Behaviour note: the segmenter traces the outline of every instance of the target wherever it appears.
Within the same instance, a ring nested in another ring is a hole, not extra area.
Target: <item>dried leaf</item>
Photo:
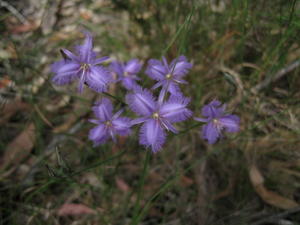
[[[31,150],[34,146],[35,140],[35,127],[33,123],[30,123],[12,142],[8,144],[4,153],[0,167],[2,169],[10,165],[16,165],[20,163],[24,158],[28,156]]]
[[[32,31],[38,28],[37,24],[33,23],[27,23],[29,24],[24,24],[15,26],[10,28],[10,32],[14,34],[22,33],[26,33],[27,32]]]
[[[0,125],[6,123],[17,111],[21,110],[25,110],[28,108],[29,108],[27,104],[23,102],[19,99],[17,99],[15,100],[10,102],[4,103],[4,104],[0,109]]]
[[[184,175],[183,174],[180,178],[180,185],[184,187],[188,187],[192,185],[193,183],[194,185],[194,180]]]
[[[122,179],[118,177],[115,178],[115,179],[117,187],[122,191],[125,192],[129,192],[130,190],[130,188],[128,184]]]
[[[56,126],[53,130],[54,133],[58,133],[67,131],[78,119],[79,118],[88,113],[89,113],[89,107],[88,107],[81,101],[79,100],[73,104],[73,109],[65,122],[57,127]],[[93,92],[86,90],[81,97],[84,98],[88,99],[92,99],[95,95]]]
[[[14,83],[10,78],[9,80],[8,76],[4,76],[4,78],[1,78],[0,81],[0,89],[3,89],[14,85]]]
[[[97,176],[93,173],[87,172],[89,173],[86,173],[82,174],[81,179],[81,183],[86,184],[88,184],[92,186],[97,188],[101,188],[101,183],[98,176]]]
[[[296,201],[284,197],[272,191],[266,189],[264,185],[264,179],[262,175],[255,165],[251,165],[249,172],[250,179],[254,188],[261,198],[267,203],[273,206],[283,209],[291,209],[297,207],[299,207],[299,204],[295,202]]]
[[[72,216],[81,215],[92,214],[96,214],[96,211],[82,204],[79,204],[68,203],[64,204],[58,209],[57,214],[60,216]]]

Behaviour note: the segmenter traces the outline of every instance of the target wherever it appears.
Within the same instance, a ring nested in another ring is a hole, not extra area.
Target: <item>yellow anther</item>
[[[154,119],[158,119],[159,118],[159,114],[155,112],[155,114],[154,112],[152,116]]]
[[[173,76],[171,74],[167,74],[166,77],[166,79],[169,79]]]
[[[85,63],[81,65],[81,69],[83,70],[87,70],[89,68],[89,64]]]

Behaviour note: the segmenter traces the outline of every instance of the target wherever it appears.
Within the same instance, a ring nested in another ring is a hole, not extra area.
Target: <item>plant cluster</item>
[[[139,117],[133,119],[121,116],[122,112],[125,110],[125,106],[114,114],[113,111],[113,104],[108,98],[104,97],[99,101],[92,108],[96,118],[88,120],[96,126],[90,130],[89,138],[96,146],[105,142],[109,139],[116,141],[116,135],[126,136],[130,135],[132,127],[136,125],[141,124],[139,139],[140,144],[150,148],[154,153],[161,150],[167,136],[166,132],[170,131],[177,134],[178,132],[173,123],[181,122],[191,118],[194,113],[187,107],[191,99],[184,96],[180,89],[180,84],[187,84],[184,78],[193,66],[185,56],[180,56],[169,63],[164,56],[161,61],[156,59],[149,59],[145,72],[147,76],[156,81],[155,85],[149,89],[141,86],[141,79],[137,74],[141,72],[142,64],[138,59],[132,59],[125,63],[117,61],[113,61],[107,68],[101,64],[110,57],[103,57],[97,58],[97,54],[93,49],[93,40],[91,34],[87,33],[83,45],[76,46],[76,54],[66,49],[61,50],[64,58],[52,65],[52,72],[55,74],[51,81],[57,85],[66,85],[78,79],[78,91],[82,93],[84,85],[99,93],[105,93],[111,83],[116,83],[120,82],[127,91],[125,101],[130,110],[134,112]],[[214,144],[222,135],[223,131],[230,132],[238,132],[239,128],[240,120],[238,116],[226,113],[226,105],[217,100],[213,100],[202,108],[202,116],[205,118],[194,117],[194,120],[204,123],[202,127],[202,138],[208,141],[209,144]],[[160,88],[158,96],[154,96],[153,90]]]

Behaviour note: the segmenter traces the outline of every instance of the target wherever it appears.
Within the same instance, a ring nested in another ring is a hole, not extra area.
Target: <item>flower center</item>
[[[167,78],[165,79],[170,79],[172,76],[170,73],[165,76]]]
[[[217,125],[219,123],[218,119],[214,118],[216,119],[213,119],[213,123]]]
[[[106,126],[111,126],[112,125],[111,121],[107,121],[105,122]]]
[[[212,120],[213,123],[216,128],[220,131],[223,129],[223,125],[219,120],[215,118],[215,119]]]
[[[158,119],[159,118],[159,114],[156,112],[152,114],[152,116],[154,119]]]
[[[128,77],[129,75],[129,73],[128,72],[124,72],[124,77]]]
[[[80,68],[85,71],[89,69],[90,65],[91,64],[83,63]]]

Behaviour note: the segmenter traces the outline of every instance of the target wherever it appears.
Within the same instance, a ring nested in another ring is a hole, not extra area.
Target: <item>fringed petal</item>
[[[131,110],[138,114],[138,115],[145,116],[149,116],[154,111],[156,107],[156,103],[152,94],[152,93],[147,90],[139,89],[135,92],[133,93],[127,94],[126,98],[126,102],[127,102]]]
[[[161,127],[158,120],[151,119],[147,121],[146,121],[141,128],[140,133],[140,144],[144,145],[147,147],[151,147],[152,152],[155,153],[161,150],[163,144],[164,144],[166,137],[166,135],[164,131]]]

